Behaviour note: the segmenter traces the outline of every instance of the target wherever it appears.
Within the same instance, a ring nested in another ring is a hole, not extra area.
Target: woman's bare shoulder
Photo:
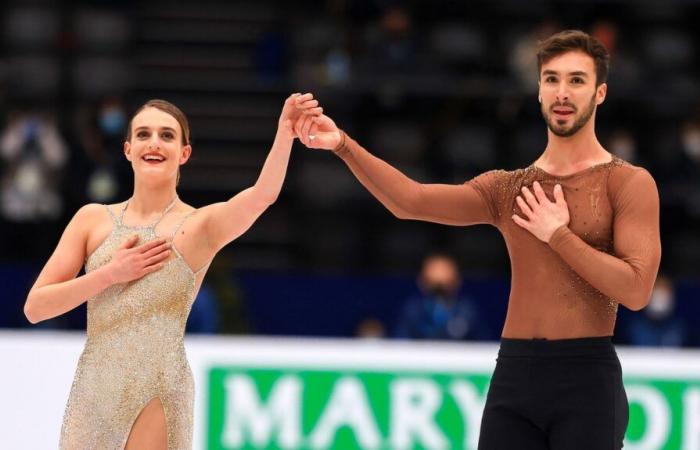
[[[87,225],[94,225],[102,222],[112,217],[117,218],[125,202],[120,203],[110,204],[90,203],[83,206],[76,212],[73,218],[73,221],[78,221],[82,224]]]
[[[200,214],[196,214],[201,210],[189,204],[181,201],[178,205],[174,216],[176,217],[175,220],[177,222],[181,220],[187,219],[191,216],[197,216]]]

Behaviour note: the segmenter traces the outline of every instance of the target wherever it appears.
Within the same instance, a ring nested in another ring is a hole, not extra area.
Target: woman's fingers
[[[141,246],[137,247],[137,251],[141,253],[144,253],[167,242],[166,239],[162,238],[158,238],[143,244]]]
[[[304,118],[309,116],[305,116],[302,115],[294,122],[293,126],[294,132],[297,138],[301,139],[301,126],[302,128]]]
[[[165,251],[169,251],[172,245],[168,242],[164,242],[164,243],[150,249],[142,253],[145,258],[147,258],[151,257]]]
[[[313,107],[315,108],[310,108],[302,111],[303,114],[310,115],[320,116],[323,112],[323,108],[321,107]]]
[[[142,277],[150,273],[154,272],[163,268],[165,264],[165,262],[161,262],[144,268],[142,272],[143,273]]]
[[[124,242],[119,246],[119,249],[129,249],[133,247],[139,239],[139,235],[132,235]]]
[[[319,102],[315,99],[312,99],[307,101],[301,102],[297,102],[297,108],[303,110],[314,108],[319,106]]]
[[[294,100],[297,106],[304,104],[303,103],[313,99],[313,94],[309,93],[306,93],[295,97]]]
[[[295,99],[302,94],[298,93],[292,93],[285,101],[285,105],[290,105],[290,106],[295,104]]]
[[[170,255],[170,250],[166,251],[156,255],[155,255],[145,259],[143,267],[148,267],[154,264],[158,263],[167,259]]]

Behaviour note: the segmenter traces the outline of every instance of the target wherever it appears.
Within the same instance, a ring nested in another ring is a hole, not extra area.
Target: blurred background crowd
[[[700,3],[679,0],[475,1],[401,1],[379,0],[169,2],[34,0],[5,0],[0,7],[0,175],[0,327],[29,327],[21,309],[27,292],[74,212],[86,202],[113,203],[127,199],[132,189],[132,172],[121,151],[130,113],[148,98],[164,98],[180,106],[189,117],[195,149],[178,185],[181,199],[196,206],[224,200],[254,183],[273,139],[282,102],[292,92],[314,92],[329,116],[367,148],[421,182],[461,183],[490,168],[512,169],[529,165],[543,150],[547,132],[537,104],[536,42],[564,28],[580,28],[598,37],[612,53],[608,98],[598,111],[597,134],[607,150],[652,172],[660,189],[663,256],[660,277],[647,310],[633,314],[621,308],[615,341],[643,345],[700,346],[700,52],[700,40],[693,30],[700,19]],[[460,228],[397,220],[372,198],[335,156],[296,144],[282,196],[248,233],[221,252],[211,267],[188,324],[190,332],[420,339],[497,340],[505,315],[509,278],[509,259],[499,232],[487,226]],[[37,328],[81,329],[85,326],[85,305],[64,316],[39,324]]]

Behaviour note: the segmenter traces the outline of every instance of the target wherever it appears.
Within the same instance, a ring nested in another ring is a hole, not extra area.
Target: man
[[[457,263],[453,257],[442,253],[432,253],[424,259],[417,282],[421,295],[409,299],[402,309],[396,327],[395,336],[399,338],[439,340],[485,340],[489,338],[489,333],[483,319],[473,304],[471,299],[460,296],[461,279]]]
[[[609,53],[599,41],[580,31],[563,31],[543,41],[538,51],[539,101],[548,130],[548,143],[541,156],[530,167],[510,172],[499,170],[487,172],[461,185],[419,184],[368,152],[338,128],[328,116],[300,119],[295,125],[302,142],[310,148],[332,149],[346,164],[363,185],[397,217],[454,225],[490,224],[497,227],[506,241],[512,265],[511,291],[497,364],[490,386],[482,421],[479,450],[579,449],[586,450],[621,448],[628,418],[628,408],[617,357],[611,342],[618,304],[637,311],[647,305],[660,261],[659,202],[656,184],[648,172],[609,154],[597,140],[594,127],[597,107],[606,99]]]

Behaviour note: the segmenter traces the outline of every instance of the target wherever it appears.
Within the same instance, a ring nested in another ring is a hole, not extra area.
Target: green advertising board
[[[450,372],[417,370],[331,370],[288,367],[248,367],[227,365],[210,367],[208,373],[206,449],[427,449],[476,449],[480,422],[491,371]],[[696,378],[628,377],[625,382],[630,408],[630,419],[625,446],[625,450],[700,450],[700,375]]]

